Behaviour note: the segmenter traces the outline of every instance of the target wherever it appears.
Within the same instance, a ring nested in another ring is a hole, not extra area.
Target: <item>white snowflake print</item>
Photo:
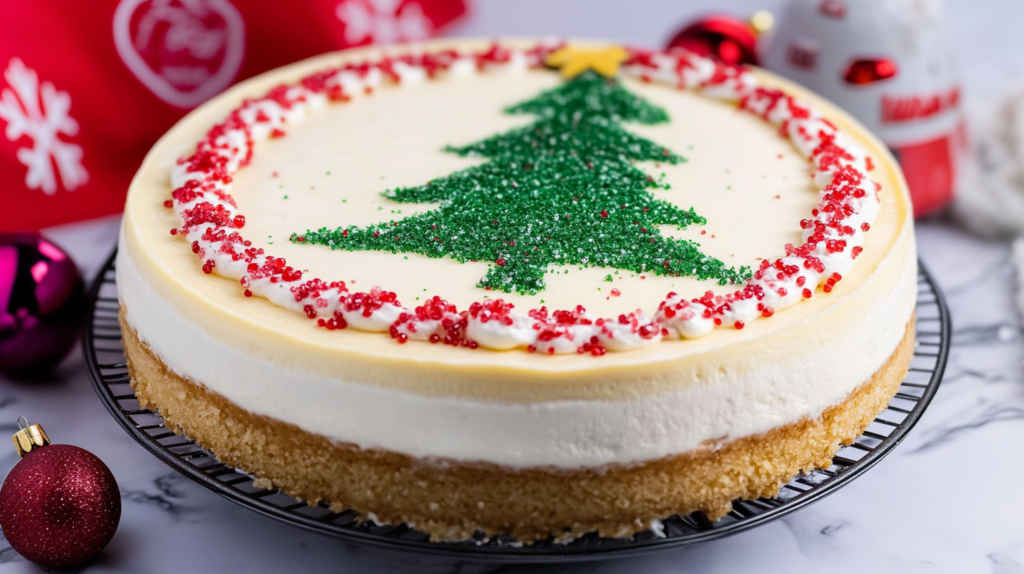
[[[88,182],[88,174],[82,164],[83,152],[81,146],[61,140],[58,135],[75,136],[78,132],[78,123],[68,115],[71,99],[67,92],[57,90],[51,82],[44,82],[40,85],[37,73],[16,57],[11,59],[4,73],[4,77],[9,87],[0,92],[0,119],[6,120],[5,136],[12,142],[26,135],[32,140],[32,147],[25,146],[17,150],[17,159],[28,168],[24,184],[30,189],[40,189],[48,195],[55,194],[58,188],[54,164],[64,188],[70,192]]]
[[[373,43],[381,45],[402,41],[420,40],[429,37],[434,25],[425,17],[421,5],[416,2],[409,2],[402,6],[403,0],[346,0],[336,6],[335,14],[345,25],[345,41],[350,44],[358,44],[368,39]]]

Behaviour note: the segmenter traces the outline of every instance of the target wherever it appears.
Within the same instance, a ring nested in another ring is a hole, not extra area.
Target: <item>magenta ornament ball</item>
[[[38,234],[0,234],[0,371],[18,374],[37,374],[53,369],[75,344],[85,309],[84,283],[76,265],[66,252]]]

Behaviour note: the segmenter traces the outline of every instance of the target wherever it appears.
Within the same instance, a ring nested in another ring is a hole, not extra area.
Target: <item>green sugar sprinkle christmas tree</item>
[[[484,157],[491,161],[415,187],[385,191],[386,198],[400,203],[440,203],[435,210],[362,228],[353,226],[294,234],[291,241],[352,251],[369,250],[411,253],[437,258],[448,256],[459,262],[486,261],[492,265],[477,287],[532,295],[545,288],[544,273],[556,271],[551,266],[598,266],[641,273],[717,280],[719,284],[742,281],[750,275],[747,268],[736,269],[702,253],[693,241],[668,238],[659,231],[658,225],[684,227],[707,222],[693,211],[653,197],[649,189],[666,187],[633,165],[637,160],[676,164],[684,160],[669,150],[622,129],[621,122],[656,124],[669,121],[666,112],[626,90],[618,81],[587,71],[536,97],[505,110],[511,114],[533,114],[539,118],[535,123],[462,147],[448,147],[446,151],[468,157]]]

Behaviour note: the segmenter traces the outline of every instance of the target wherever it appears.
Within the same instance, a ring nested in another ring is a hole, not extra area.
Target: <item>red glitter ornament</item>
[[[9,473],[0,490],[0,527],[11,546],[25,558],[44,567],[65,568],[83,564],[98,555],[113,537],[119,522],[121,511],[120,493],[114,477],[104,463],[86,450],[70,445],[51,445],[40,425],[29,426],[23,416],[18,422],[21,430],[13,436],[17,452],[23,457]]]

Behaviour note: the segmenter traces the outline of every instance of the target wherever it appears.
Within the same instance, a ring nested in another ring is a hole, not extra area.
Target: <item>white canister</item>
[[[915,215],[920,216],[933,212],[951,201],[960,164],[967,147],[963,121],[959,75],[945,39],[941,0],[789,0],[784,6],[772,31],[761,39],[761,65],[806,86],[848,110],[888,145],[902,164],[914,202]]]

